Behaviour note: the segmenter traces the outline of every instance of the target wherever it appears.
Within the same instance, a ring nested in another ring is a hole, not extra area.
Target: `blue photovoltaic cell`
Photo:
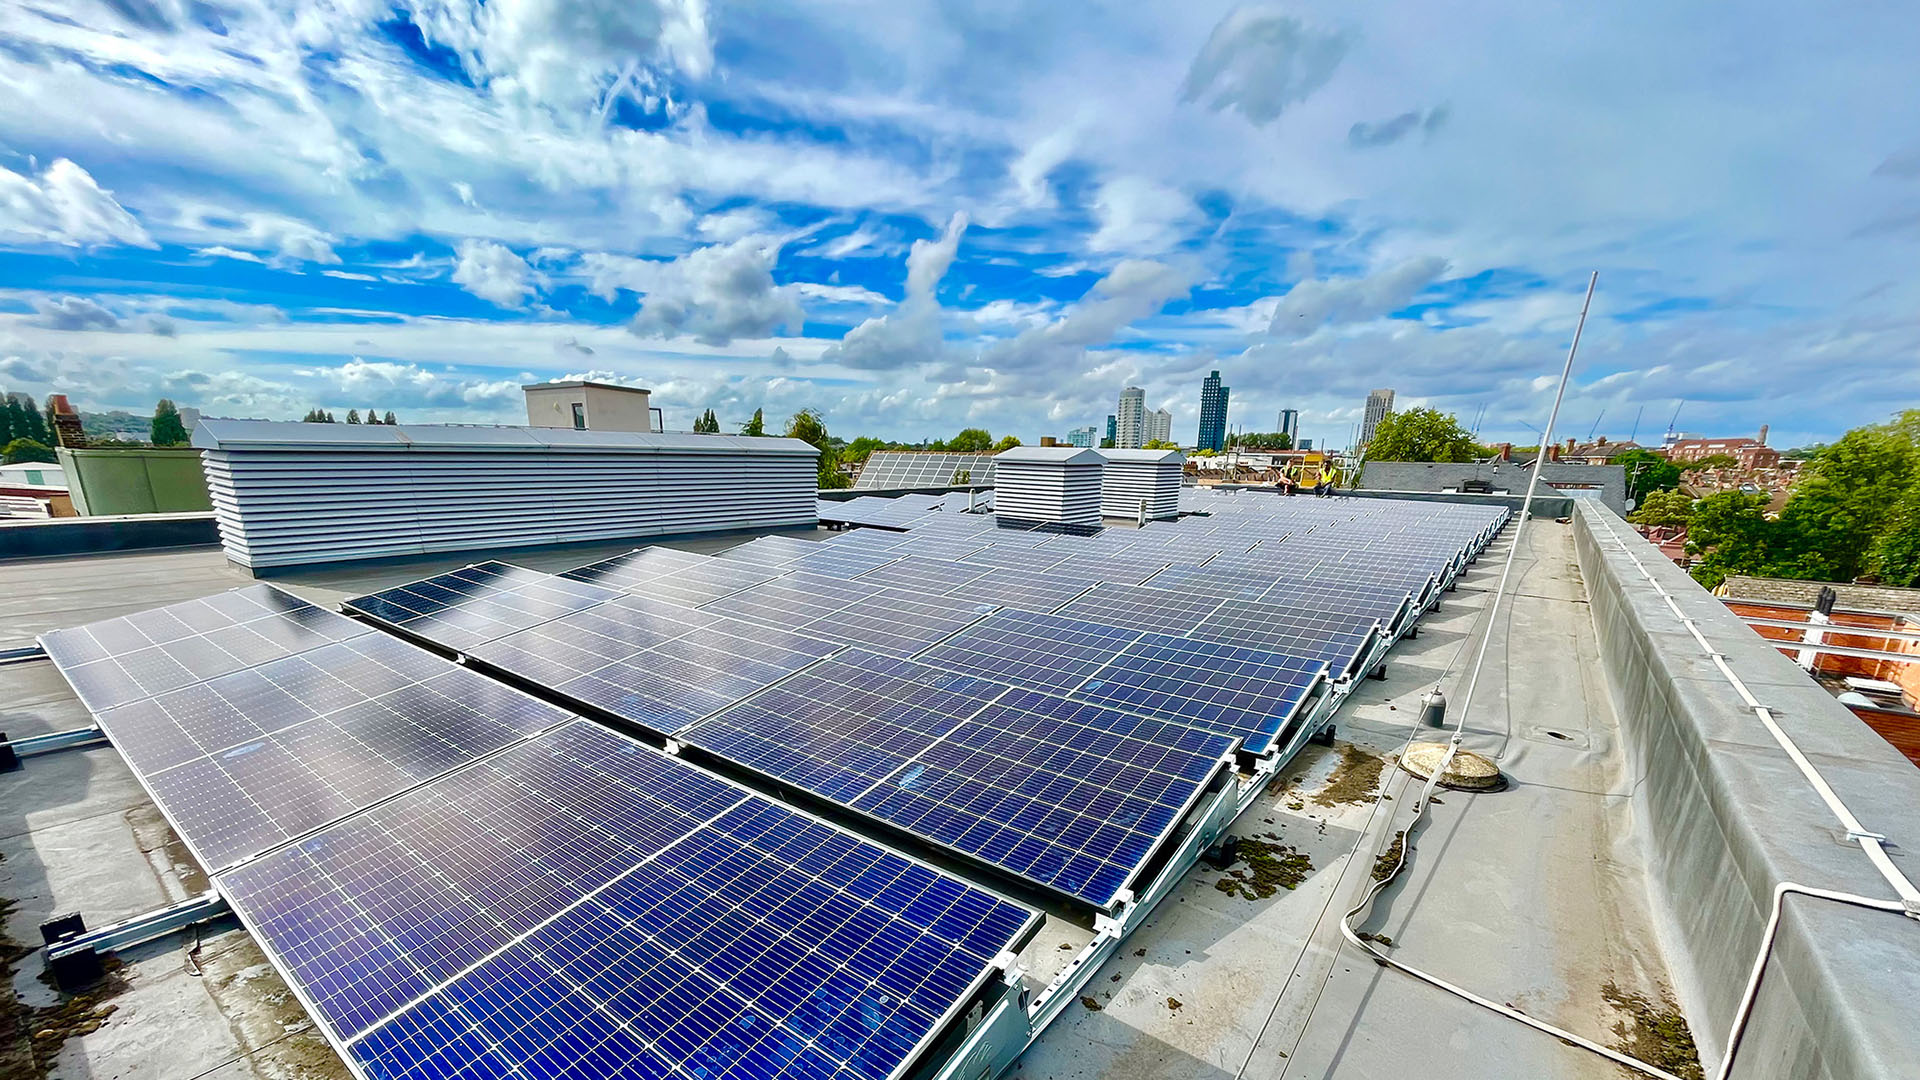
[[[898,826],[1099,907],[1110,905],[1222,764],[1235,739],[1023,690],[1011,690],[853,803],[855,807]]]
[[[872,569],[857,577],[863,583],[934,593],[940,593],[984,576],[989,570],[985,567],[937,559],[908,556]]]
[[[880,587],[816,574],[797,572],[742,590],[702,606],[702,611],[725,615],[777,629],[792,629],[839,610],[857,601],[878,594]]]
[[[344,602],[343,606],[447,649],[464,652],[516,632],[619,597],[620,591],[579,580],[552,576],[493,561]]]
[[[900,554],[882,550],[865,550],[828,543],[816,545],[818,551],[794,560],[787,565],[788,569],[839,578],[854,578],[881,565],[898,559]]]
[[[803,672],[792,680],[682,733],[682,741],[843,804],[1096,906],[1108,906],[1236,743],[1230,737],[1123,714],[1104,708],[852,652]]]
[[[1047,548],[996,543],[965,556],[959,560],[971,564],[1013,569],[1031,572],[1045,572],[1051,567],[1063,561],[1067,556],[1066,552]]]
[[[716,557],[729,560],[745,562],[753,565],[780,566],[802,556],[814,553],[819,542],[778,535],[760,537],[717,553]]]
[[[954,598],[993,604],[1035,613],[1049,613],[1062,606],[1085,591],[1091,583],[1083,578],[1001,568],[954,588],[946,594]]]
[[[980,679],[852,650],[806,669],[780,685],[728,709],[682,734],[683,741],[839,802],[847,803],[1006,689]]]
[[[119,628],[104,624],[65,633],[72,640],[105,638],[127,644],[124,627],[199,624],[212,636],[244,631],[263,642],[294,651],[95,712],[97,719],[205,867],[218,870],[570,718],[568,714],[420,650],[263,587],[260,595],[176,604],[165,621],[148,612]],[[186,647],[201,636],[173,638],[166,647]],[[246,621],[221,625],[220,612]]]
[[[967,626],[995,608],[992,604],[889,589],[876,596],[854,602],[838,611],[803,625],[805,633],[894,656],[905,658]]]
[[[1074,690],[1141,637],[1139,632],[1076,619],[1010,610],[996,613],[917,657],[920,661],[959,672],[976,673],[1020,686],[1063,692]]]
[[[1326,675],[1324,662],[1158,634],[1146,634],[1075,692],[1076,696],[1242,738],[1248,751],[1261,754],[1272,748],[1276,736],[1296,714],[1307,693]]]
[[[895,1075],[988,976],[995,956],[1019,945],[1037,915],[586,724],[576,723],[220,877],[222,887],[364,1073],[390,1080],[469,1076],[886,1078]]]
[[[1108,583],[1099,585],[1062,607],[1057,614],[1150,632],[1179,634],[1206,621],[1223,603],[1217,598],[1130,585]]]
[[[566,571],[560,577],[626,591],[646,591],[635,587],[660,578],[670,576],[686,568],[702,565],[708,560],[706,556],[664,547],[648,547]]]

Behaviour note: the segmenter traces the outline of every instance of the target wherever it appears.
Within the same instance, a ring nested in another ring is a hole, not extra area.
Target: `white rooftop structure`
[[[1004,518],[1065,524],[1098,526],[1101,521],[1101,486],[1106,458],[1093,449],[1073,447],[1021,447],[1009,449],[996,456],[996,515]]]
[[[1178,450],[1108,449],[1099,452],[1105,461],[1101,490],[1101,512],[1104,518],[1138,518],[1144,513],[1146,520],[1170,520],[1178,517],[1185,456]]]

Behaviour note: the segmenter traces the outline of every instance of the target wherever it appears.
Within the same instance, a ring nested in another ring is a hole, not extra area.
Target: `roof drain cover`
[[[1506,788],[1506,779],[1492,761],[1481,755],[1462,749],[1456,754],[1439,781],[1440,786],[1456,790],[1479,791],[1496,791]],[[1416,742],[1410,746],[1399,762],[1401,768],[1421,779],[1429,778],[1445,757],[1449,744],[1438,742]]]

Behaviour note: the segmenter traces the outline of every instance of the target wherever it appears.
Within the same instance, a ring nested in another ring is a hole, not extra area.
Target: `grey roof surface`
[[[191,445],[202,450],[310,450],[330,448],[346,450],[482,450],[491,449],[756,453],[817,456],[818,450],[802,440],[790,438],[604,431],[512,426],[450,425],[360,425],[238,420],[203,420],[194,431]]]
[[[1624,654],[1616,622],[1603,640],[1594,608],[1616,601],[1581,575],[1597,556],[1576,549],[1574,526],[1538,519],[1527,525],[1509,607],[1496,624],[1464,746],[1496,759],[1514,786],[1496,794],[1443,793],[1408,870],[1360,926],[1397,958],[1607,1045],[1632,1043],[1632,995],[1688,1013],[1711,1064],[1726,1033],[1718,1028],[1728,978],[1691,943],[1713,940],[1721,967],[1745,971],[1754,935],[1702,927],[1696,909],[1671,906],[1675,876],[1709,889],[1726,909],[1753,916],[1751,891],[1771,884],[1751,867],[1871,891],[1858,854],[1808,809],[1803,782],[1674,628],[1654,627],[1658,660],[1680,671],[1663,684],[1727,710],[1707,735],[1718,801],[1740,804],[1752,833],[1725,863],[1726,840],[1703,802],[1688,803],[1673,770],[1699,750],[1623,723],[1655,676],[1614,677]],[[1245,861],[1223,872],[1198,867],[1007,1075],[1055,1078],[1573,1078],[1614,1080],[1617,1066],[1374,964],[1339,938],[1336,925],[1414,801],[1408,777],[1385,765],[1383,801],[1353,781],[1413,733],[1421,695],[1438,682],[1458,709],[1466,666],[1511,537],[1510,529],[1387,659],[1385,681],[1363,680],[1337,719],[1341,747],[1308,748],[1279,785],[1235,823],[1234,834],[1297,850],[1309,863],[1296,887],[1253,900],[1219,887],[1248,875]],[[346,1073],[238,925],[227,922],[134,949],[103,1002],[116,1011],[57,1050],[58,1076],[342,1076]],[[4,927],[15,941],[36,942],[39,920],[75,909],[96,926],[204,888],[204,879],[111,748],[36,756],[0,781],[0,895],[17,903]],[[1920,993],[1920,930],[1895,916],[1818,907],[1790,918],[1789,978],[1769,979],[1748,1076],[1892,1077],[1917,1036],[1902,1012]],[[0,648],[37,634],[251,583],[212,548],[0,564]],[[88,716],[50,664],[0,666],[6,730],[13,737],[86,725]],[[1786,715],[1849,798],[1869,783],[1903,816],[1919,792],[1819,716]],[[279,582],[323,606],[479,559],[479,555],[298,573]],[[1770,703],[1839,709],[1759,639],[1726,650]],[[1037,989],[1088,939],[1074,925],[1054,920],[1020,959]],[[615,545],[502,557],[534,569],[559,570],[629,549]],[[52,1004],[34,953],[22,960],[12,990],[30,1005]],[[709,552],[749,539],[739,535],[671,545]],[[1812,1044],[1852,1055],[1810,1062],[1796,1055]],[[1658,739],[1651,769],[1640,741]],[[1697,589],[1687,603],[1719,607]]]

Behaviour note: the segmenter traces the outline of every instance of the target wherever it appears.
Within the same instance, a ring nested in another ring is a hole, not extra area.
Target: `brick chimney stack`
[[[85,448],[87,444],[80,417],[70,404],[65,394],[51,394],[46,401],[56,445],[72,449]]]
[[[1498,459],[1503,462],[1510,462],[1512,459],[1512,445],[1509,441],[1498,444]]]
[[[1763,423],[1759,430],[1757,442],[1762,446],[1766,445],[1769,431],[1769,425]]]

